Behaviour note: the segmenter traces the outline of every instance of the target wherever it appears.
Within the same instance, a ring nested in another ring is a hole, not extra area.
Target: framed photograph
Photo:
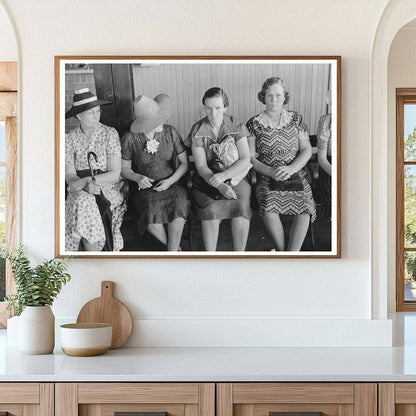
[[[55,255],[83,257],[145,257],[174,258],[212,257],[279,258],[290,257],[341,258],[341,58],[337,56],[177,56],[173,57],[157,56],[136,57],[116,56],[55,56],[55,157],[56,167],[55,200]]]

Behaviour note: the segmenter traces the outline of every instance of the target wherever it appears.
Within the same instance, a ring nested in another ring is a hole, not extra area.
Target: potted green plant
[[[19,321],[20,332],[19,339],[19,351],[27,354],[44,354],[51,353],[54,348],[54,335],[55,319],[51,307],[53,302],[63,287],[71,278],[68,272],[68,258],[47,260],[34,267],[30,263],[24,248],[21,244],[16,250],[8,251],[4,249],[0,250],[0,257],[9,259],[16,287],[16,293],[5,297],[8,307],[15,315],[20,316]]]

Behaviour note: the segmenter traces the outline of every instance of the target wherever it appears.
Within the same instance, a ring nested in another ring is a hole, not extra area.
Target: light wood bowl
[[[91,356],[103,354],[111,347],[112,333],[112,327],[110,324],[102,323],[73,323],[69,324],[61,325],[60,330],[61,347],[64,353],[71,356]]]

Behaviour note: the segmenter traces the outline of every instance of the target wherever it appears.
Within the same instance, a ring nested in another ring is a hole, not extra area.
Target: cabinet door
[[[401,416],[416,416],[416,383],[379,383],[379,412],[380,416],[392,416],[396,415]]]
[[[79,383],[75,384],[65,383],[55,385],[55,416],[112,416],[129,412],[132,416],[136,413],[140,416],[215,416],[215,384],[211,383]]]
[[[3,414],[10,416],[53,416],[54,412],[54,385],[50,383],[0,383],[0,415]]]
[[[219,383],[217,387],[217,416],[316,416],[320,415],[327,416],[377,416],[377,385],[373,383]]]

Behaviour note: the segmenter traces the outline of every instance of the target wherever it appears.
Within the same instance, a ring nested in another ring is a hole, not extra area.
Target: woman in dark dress
[[[186,140],[186,144],[191,145],[197,172],[194,176],[194,187],[193,191],[194,207],[197,217],[201,220],[204,245],[206,251],[216,251],[220,222],[224,219],[231,219],[231,223],[234,251],[245,251],[249,230],[250,220],[252,213],[250,206],[251,188],[246,178],[248,172],[251,166],[250,161],[250,153],[247,141],[248,132],[244,125],[232,117],[225,114],[228,106],[228,97],[221,88],[213,87],[206,91],[202,100],[207,116],[194,124]],[[197,187],[195,181],[197,180],[203,186]],[[217,193],[217,197],[213,194]]]
[[[187,192],[177,181],[187,172],[188,162],[186,149],[178,132],[173,126],[164,124],[170,116],[172,110],[170,98],[163,93],[152,99],[141,95],[135,99],[134,106],[136,118],[131,127],[130,131],[122,139],[122,165],[121,172],[122,176],[136,183],[130,192],[139,216],[137,222],[139,234],[143,234],[146,230],[154,237],[167,246],[167,251],[178,251],[185,221],[188,214]]]

